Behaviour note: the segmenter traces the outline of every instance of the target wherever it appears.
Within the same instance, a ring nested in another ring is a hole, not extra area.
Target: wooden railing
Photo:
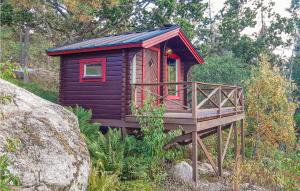
[[[177,83],[164,83],[142,84],[132,84],[132,103],[137,107],[143,105],[144,100],[150,97],[155,100],[159,104],[165,104],[166,110],[169,112],[188,112],[192,113],[193,118],[197,118],[199,116],[199,112],[203,111],[207,111],[216,112],[218,116],[227,113],[235,113],[240,112],[244,110],[244,102],[243,91],[241,87],[228,85],[216,84],[197,82],[179,82]]]

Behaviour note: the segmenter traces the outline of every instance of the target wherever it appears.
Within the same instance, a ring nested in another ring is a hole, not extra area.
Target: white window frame
[[[85,63],[84,66],[83,77],[97,77],[101,78],[103,76],[102,71],[103,73],[102,68],[102,63]],[[99,65],[101,71],[101,75],[90,75],[86,74],[86,69],[87,65]]]

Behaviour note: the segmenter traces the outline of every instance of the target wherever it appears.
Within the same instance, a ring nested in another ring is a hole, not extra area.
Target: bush
[[[97,167],[92,167],[92,169],[89,178],[89,185],[88,190],[91,191],[114,191],[119,189],[119,187],[120,183],[117,175],[115,174],[109,174],[102,170],[101,164],[100,162],[95,166]]]
[[[156,191],[160,190],[151,182],[143,180],[135,180],[133,181],[126,181],[122,183],[120,190],[125,191]]]
[[[142,130],[143,136],[138,139],[133,136],[127,136],[123,141],[120,130],[116,129],[110,129],[106,135],[99,133],[99,124],[95,123],[91,123],[91,112],[77,106],[71,109],[78,118],[81,132],[84,136],[91,156],[93,166],[93,170],[90,176],[90,190],[95,190],[97,187],[106,189],[103,182],[105,178],[112,182],[117,180],[122,181],[119,190],[153,190],[155,189],[153,181],[160,181],[165,177],[166,173],[164,167],[165,160],[173,161],[184,156],[185,152],[183,150],[176,150],[169,152],[164,151],[162,148],[177,132],[166,134],[163,131],[163,122],[161,118],[164,111],[163,107],[155,107],[148,102],[146,102],[143,108],[134,111],[140,116],[138,117]]]
[[[281,151],[274,151],[272,157],[266,157],[260,160],[256,160],[254,159],[245,161],[241,166],[239,170],[238,169],[239,175],[239,182],[244,182],[253,183],[269,187],[273,190],[297,190],[300,185],[299,179],[300,171],[300,153],[295,153],[288,155]]]
[[[21,183],[20,179],[16,176],[12,174],[8,168],[10,163],[8,156],[4,154],[0,156],[0,190],[3,191],[9,191],[11,190],[11,186],[17,186],[21,185]]]
[[[7,80],[8,79],[15,78],[14,70],[17,68],[13,63],[7,62],[5,63],[0,63],[0,78]]]

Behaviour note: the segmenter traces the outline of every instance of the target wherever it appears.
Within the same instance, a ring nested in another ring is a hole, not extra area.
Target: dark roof
[[[175,25],[168,27],[166,27],[150,31],[143,32],[139,32],[123,34],[118,35],[108,36],[97,38],[92,39],[79,42],[54,48],[51,48],[47,50],[48,53],[55,52],[59,52],[63,51],[74,50],[92,48],[97,48],[111,46],[117,46],[121,45],[134,44],[141,43],[144,41],[160,35],[166,33],[175,29],[179,28],[179,26],[173,26]]]

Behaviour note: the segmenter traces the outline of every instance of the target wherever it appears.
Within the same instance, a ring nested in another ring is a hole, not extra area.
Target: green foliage
[[[98,163],[94,168],[93,166],[89,177],[89,185],[88,190],[91,191],[114,191],[119,189],[119,187],[120,183],[117,175],[115,174],[109,174],[100,170],[102,167],[101,163]]]
[[[235,0],[226,0],[225,5],[221,11],[220,12],[219,18],[221,22],[220,26],[219,27],[221,39],[220,38],[221,45],[225,50],[229,48],[230,50],[232,46],[233,46],[238,42],[239,42],[241,36],[241,32],[247,27],[254,27],[256,23],[255,19],[256,17],[256,13],[254,9],[247,6],[246,5],[247,2],[243,1]]]
[[[137,117],[143,136],[142,144],[139,146],[144,156],[143,159],[148,165],[148,174],[152,180],[153,179],[160,181],[165,178],[164,163],[164,159],[172,161],[176,160],[176,157],[184,156],[183,150],[179,150],[171,151],[167,152],[162,149],[164,145],[168,143],[168,141],[178,135],[180,131],[176,131],[167,133],[164,132],[163,115],[164,117],[164,105],[157,106],[155,101],[150,98],[145,100],[143,107],[136,109],[134,107],[132,108],[133,112]]]
[[[157,107],[147,101],[141,109],[135,110],[142,129],[143,136],[140,139],[133,136],[128,136],[124,139],[122,139],[120,130],[116,129],[110,129],[106,135],[99,133],[99,124],[93,123],[90,122],[91,116],[91,112],[77,106],[71,109],[78,118],[81,131],[85,137],[91,157],[93,166],[93,171],[90,178],[90,188],[96,188],[98,184],[100,190],[104,186],[103,179],[108,179],[113,182],[116,176],[121,183],[121,190],[154,190],[154,186],[153,181],[161,181],[166,175],[164,167],[165,160],[172,161],[183,158],[185,153],[183,148],[173,151],[167,152],[162,149],[163,145],[167,143],[167,141],[174,137],[177,132],[166,134],[163,131],[163,124],[162,117],[164,113],[163,107]]]
[[[33,82],[30,82],[26,83],[23,81],[18,79],[14,79],[10,78],[11,79],[6,79],[12,83],[16,84],[16,85],[25,89],[32,93],[33,93],[38,96],[54,103],[56,103],[58,100],[58,92],[55,90],[50,90],[46,89],[41,85],[37,83]]]
[[[124,145],[122,140],[120,131],[118,130],[109,130],[109,132],[105,135],[104,135],[100,133],[98,137],[94,140],[90,140],[87,142],[90,153],[91,156],[93,161],[101,161],[102,164],[105,171],[112,172],[118,175],[120,175],[122,171],[124,159],[125,158],[124,153]]]
[[[14,70],[16,69],[16,66],[13,64],[9,62],[5,62],[7,63],[0,63],[0,78],[5,79],[15,78]]]
[[[254,159],[256,160],[248,160],[244,162],[241,166],[239,170],[241,182],[251,182],[262,185],[266,185],[273,190],[278,190],[280,187],[280,190],[296,190],[299,188],[300,184],[299,176],[300,172],[300,156],[299,152],[291,153],[293,154],[288,154],[284,152],[276,150],[272,150],[271,156],[264,158],[260,160]]]
[[[1,104],[5,105],[10,103],[14,101],[15,95],[15,94],[0,92],[0,104]]]
[[[211,83],[218,83],[236,85],[244,85],[244,82],[249,78],[250,74],[249,70],[249,66],[241,61],[240,59],[234,57],[230,54],[223,56],[215,56],[207,57],[206,59],[206,63],[203,65],[197,65],[193,67],[190,78],[194,81],[206,82]]]
[[[99,124],[95,123],[91,123],[91,120],[92,114],[91,110],[87,110],[77,105],[74,108],[70,107],[69,109],[77,116],[81,133],[85,136],[85,138],[89,140],[93,140],[97,138],[99,134]]]
[[[9,152],[15,152],[20,148],[21,144],[21,140],[19,139],[7,139],[6,147],[6,151]]]
[[[5,154],[0,156],[0,190],[3,191],[9,191],[11,190],[11,186],[20,186],[21,184],[21,183],[20,179],[16,176],[12,174],[8,168],[10,164],[10,161],[7,155],[6,156]]]
[[[151,182],[143,180],[135,180],[133,181],[126,181],[122,183],[121,188],[120,190],[125,191],[159,191],[159,190],[155,184]]]
[[[255,140],[255,148],[259,143],[263,143],[261,149],[266,148],[266,143],[270,146],[267,150],[273,146],[278,148],[283,146],[287,149],[294,145],[295,138],[294,125],[294,113],[296,104],[292,102],[288,99],[294,87],[292,83],[282,76],[279,70],[270,66],[266,57],[262,56],[258,70],[254,70],[250,79],[247,89],[247,106],[248,128],[249,132],[254,134]],[[261,150],[261,154],[265,155],[267,154],[266,150]]]

